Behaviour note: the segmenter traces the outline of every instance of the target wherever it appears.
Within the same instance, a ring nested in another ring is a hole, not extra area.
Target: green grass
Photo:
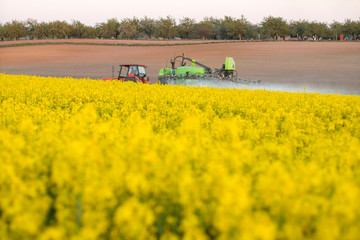
[[[133,43],[129,44],[123,43],[107,43],[81,42],[39,42],[15,43],[0,45],[0,48],[11,47],[31,46],[42,45],[88,45],[109,46],[168,46],[189,45],[202,45],[207,44],[228,43],[239,43],[239,41],[229,40],[223,41],[225,40],[209,40],[209,42],[203,42],[181,43],[171,43],[173,44],[165,43],[157,43],[141,44]]]
[[[169,44],[172,40],[167,41],[167,43],[155,43],[161,41],[166,41],[164,40],[150,40],[155,42],[153,43],[144,44],[138,43],[132,43],[128,44],[119,42],[104,42],[100,43],[92,42],[86,42],[86,40],[83,42],[50,42],[46,41],[42,42],[37,42],[35,39],[35,42],[17,43],[12,43],[1,45],[0,44],[0,48],[13,47],[31,46],[42,45],[86,45],[109,46],[130,46],[134,47],[143,46],[168,46],[191,45],[202,45],[211,44],[230,43],[234,43],[257,42],[283,42],[285,41],[281,41],[265,39],[263,40],[245,40],[241,41],[237,40],[207,40],[207,42],[203,42],[202,40],[191,40],[194,41],[198,41],[200,42],[171,43]],[[360,42],[360,41],[332,41],[322,40],[316,42]],[[288,40],[286,42],[314,42],[312,41]],[[117,41],[119,40],[114,40]]]

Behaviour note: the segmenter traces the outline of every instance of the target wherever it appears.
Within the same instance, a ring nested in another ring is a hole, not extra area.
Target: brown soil
[[[305,86],[311,90],[326,92],[349,94],[360,94],[360,42],[240,42],[238,43],[224,43],[197,45],[169,46],[116,46],[78,45],[44,45],[0,48],[0,72],[12,74],[25,74],[45,76],[64,76],[97,78],[111,77],[111,66],[115,66],[115,73],[118,69],[118,64],[131,63],[144,64],[148,66],[148,74],[154,83],[157,79],[157,72],[175,55],[184,54],[212,68],[220,68],[225,61],[225,57],[230,56],[234,58],[239,76],[252,80],[259,80],[263,83],[275,86],[286,86],[292,88],[301,88]],[[127,45],[135,42],[139,45],[139,41],[128,41]],[[148,44],[148,40],[142,44]]]

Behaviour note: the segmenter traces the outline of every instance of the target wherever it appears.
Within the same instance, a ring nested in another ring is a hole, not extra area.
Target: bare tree
[[[316,40],[319,40],[320,37],[323,38],[327,37],[330,34],[326,23],[321,23],[314,21],[310,23],[309,23],[306,28],[305,34],[313,37],[315,41]]]
[[[98,38],[103,39],[101,38],[106,38],[107,36],[106,27],[106,23],[102,22],[104,23],[98,23],[95,25],[96,35]]]
[[[4,27],[2,23],[0,23],[0,37],[1,41],[4,41],[5,36],[4,33]]]
[[[5,24],[3,28],[4,33],[4,37],[9,39],[12,40],[17,40],[22,37],[25,37],[29,35],[29,32],[27,28],[26,27],[26,23],[21,21],[13,20],[10,22],[5,23]]]
[[[227,39],[232,39],[234,37],[235,33],[235,19],[230,16],[225,16],[223,20],[221,22],[221,28],[220,33],[221,31],[221,37]]]
[[[71,36],[78,38],[83,38],[84,36],[85,30],[86,32],[86,28],[85,24],[84,24],[77,20],[73,20],[70,28]]]
[[[156,30],[156,21],[154,19],[150,18],[149,18],[145,16],[144,19],[140,20],[139,25],[139,31],[145,33],[148,37],[148,39],[151,39]]]
[[[343,24],[339,23],[341,22],[334,21],[330,26],[330,29],[332,36],[335,36],[335,40],[337,41],[339,36],[343,33]]]
[[[36,28],[38,27],[39,23],[38,24],[37,20],[29,18],[26,22],[26,26],[29,32],[30,38],[33,39],[36,37],[37,37],[36,32]]]
[[[65,38],[69,36],[71,31],[72,30],[70,25],[67,22],[63,21],[54,21],[49,23],[49,28],[50,34],[53,38],[62,39],[60,38]],[[84,26],[83,24],[77,21],[77,26],[82,25],[82,27]],[[80,39],[82,37],[81,33],[80,35]]]
[[[160,19],[157,23],[157,31],[160,36],[169,40],[170,38],[175,36],[176,32],[176,22],[174,18],[170,16],[165,17],[167,18],[160,18]]]
[[[350,35],[352,36],[355,41],[360,33],[360,21],[356,22],[349,19],[346,19],[344,24],[343,26],[343,30],[345,34]]]
[[[82,35],[86,38],[95,38],[97,36],[97,32],[95,28],[91,26],[86,26],[85,28],[84,35]]]
[[[213,23],[208,19],[204,19],[204,20],[197,24],[196,23],[195,30],[195,31],[199,36],[201,38],[204,40],[208,38],[207,37],[212,35],[214,34]]]
[[[118,28],[119,33],[123,35],[128,39],[130,38],[133,39],[135,38],[139,31],[139,21],[138,19],[134,17],[133,19],[127,18],[123,19],[120,24]]]
[[[180,20],[180,23],[178,27],[180,36],[182,38],[188,39],[193,35],[194,31],[194,27],[196,22],[195,19],[187,18],[189,17],[184,17],[184,18]]]
[[[248,26],[250,24],[244,16],[242,15],[240,19],[236,19],[234,29],[234,33],[238,35],[239,40],[242,40],[242,37],[247,34]]]
[[[47,40],[50,36],[50,24],[45,22],[41,22],[36,28],[35,30],[35,34],[37,35],[39,39],[46,38]]]
[[[296,36],[298,40],[302,40],[304,37],[306,33],[306,31],[309,26],[309,22],[308,22],[305,20],[299,20],[297,21],[291,21],[289,25],[289,31],[291,36]]]
[[[112,19],[108,19],[104,26],[105,27],[105,31],[106,35],[110,38],[114,38],[117,39],[120,33],[119,28],[120,24],[118,20],[115,18],[110,18]]]
[[[287,23],[283,18],[279,17],[274,17],[270,16],[263,19],[262,26],[263,28],[265,33],[269,34],[273,39],[279,39],[280,36],[286,36],[289,32],[289,26]]]

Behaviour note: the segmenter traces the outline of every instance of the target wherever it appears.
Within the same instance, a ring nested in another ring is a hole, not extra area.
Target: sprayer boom
[[[238,74],[235,67],[235,63],[234,59],[230,57],[226,57],[225,62],[220,69],[213,70],[209,67],[193,59],[179,55],[170,60],[171,68],[167,67],[162,68],[159,73],[159,80],[161,84],[179,85],[202,86],[217,86],[227,84],[231,85],[238,84],[259,84],[261,81],[252,81],[238,78]],[[180,60],[180,66],[176,67],[177,60]],[[192,64],[189,66],[185,65],[188,62]]]

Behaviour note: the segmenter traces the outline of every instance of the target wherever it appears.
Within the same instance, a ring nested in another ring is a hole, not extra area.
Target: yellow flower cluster
[[[309,93],[292,93],[261,90],[200,88],[179,86],[150,85],[83,79],[20,76],[0,74],[0,239],[40,239],[44,240],[71,239],[290,239],[357,239],[360,234],[360,97]]]

